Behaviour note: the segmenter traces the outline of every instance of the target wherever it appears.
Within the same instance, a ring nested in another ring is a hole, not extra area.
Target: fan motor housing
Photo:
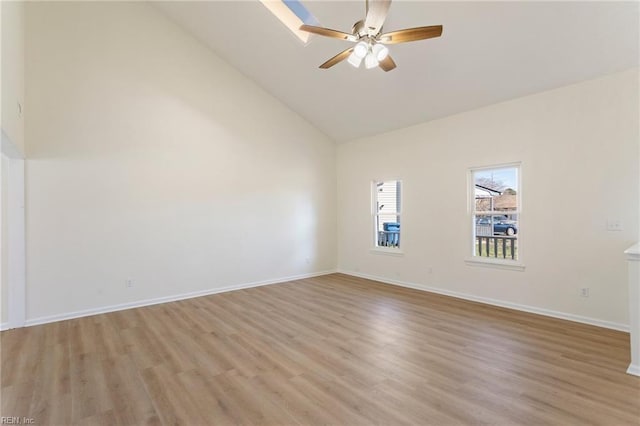
[[[352,28],[352,34],[358,37],[359,38],[370,37],[374,37],[378,34],[371,34],[368,32],[366,26],[365,28],[364,20],[360,20],[355,23],[354,24]],[[379,34],[382,30],[382,26],[378,32]]]

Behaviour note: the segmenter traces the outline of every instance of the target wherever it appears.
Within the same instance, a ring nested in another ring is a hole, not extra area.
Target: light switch
[[[610,231],[621,231],[623,230],[623,226],[621,220],[617,218],[610,218],[608,219],[607,220],[607,230]]]

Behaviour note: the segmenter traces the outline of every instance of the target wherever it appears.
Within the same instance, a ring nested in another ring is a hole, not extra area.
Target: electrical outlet
[[[580,291],[580,296],[585,298],[589,297],[589,288],[581,288]]]
[[[134,282],[133,279],[129,278],[125,280],[125,286],[128,288],[132,288],[134,286]]]

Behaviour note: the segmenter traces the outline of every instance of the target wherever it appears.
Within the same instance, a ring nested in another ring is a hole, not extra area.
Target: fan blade
[[[354,48],[349,48],[345,50],[344,50],[322,64],[319,68],[323,69],[327,69],[333,66],[347,58],[352,52]]]
[[[365,28],[370,35],[373,36],[377,35],[381,30],[388,13],[389,8],[391,4],[391,0],[369,0],[368,5],[367,14],[365,20]]]
[[[416,41],[426,39],[433,38],[441,36],[443,28],[441,24],[436,26],[419,27],[400,30],[382,34],[378,39],[379,42],[386,44],[393,44]]]
[[[396,68],[396,64],[391,57],[392,56],[387,55],[387,57],[381,61],[380,60],[379,66],[386,72],[390,71]]]
[[[322,27],[319,27],[307,25],[301,25],[299,29],[304,31],[323,36],[351,41],[357,41],[357,37],[351,34],[346,33],[339,31]]]

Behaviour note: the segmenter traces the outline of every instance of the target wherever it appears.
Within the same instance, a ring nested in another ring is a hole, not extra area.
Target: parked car
[[[517,234],[518,230],[516,222],[511,220],[501,219],[494,218],[493,227],[493,234],[504,234],[510,236]],[[476,221],[476,225],[491,225],[491,219],[484,217],[480,218]]]

